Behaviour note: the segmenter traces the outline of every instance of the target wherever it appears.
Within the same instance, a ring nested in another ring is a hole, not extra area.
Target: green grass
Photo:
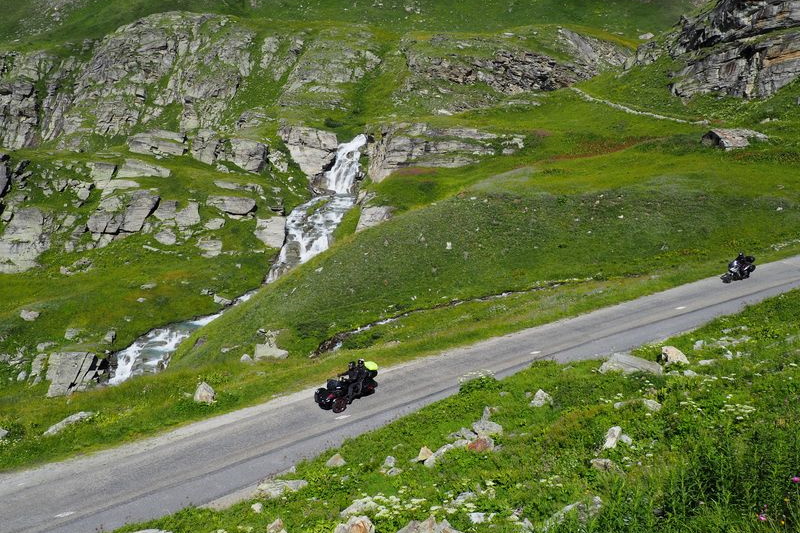
[[[460,393],[369,433],[348,440],[339,448],[297,465],[297,472],[285,477],[308,480],[308,487],[275,500],[255,499],[264,506],[261,515],[252,511],[248,500],[221,512],[193,508],[144,524],[125,526],[120,533],[149,527],[184,533],[200,530],[263,528],[280,516],[288,530],[329,532],[342,521],[338,513],[359,498],[381,494],[398,502],[385,505],[386,511],[367,511],[378,531],[396,531],[413,519],[446,518],[458,531],[520,531],[515,521],[526,519],[539,527],[565,505],[599,496],[603,502],[600,512],[582,524],[574,514],[549,530],[638,533],[796,531],[800,524],[800,485],[791,480],[799,473],[800,447],[798,410],[792,408],[800,398],[800,292],[794,291],[746,309],[741,314],[720,318],[697,330],[634,352],[652,361],[664,344],[674,345],[686,353],[698,377],[673,376],[598,374],[598,362],[573,363],[566,367],[543,362],[501,381],[485,378],[464,384]],[[498,408],[491,418],[505,430],[494,441],[503,449],[481,453],[459,450],[449,452],[431,469],[409,462],[423,445],[435,449],[451,440],[446,436],[480,418],[485,405]],[[613,450],[600,450],[607,428],[617,425],[633,439],[630,446],[621,443]],[[555,401],[552,407],[530,408],[530,394],[539,389],[549,392]],[[395,456],[402,473],[392,478],[379,471],[387,455]],[[612,460],[617,469],[604,473],[589,466],[595,456]],[[325,466],[325,461],[338,451],[348,463],[337,470]],[[487,524],[472,525],[468,512],[495,514]],[[637,399],[652,399],[663,405],[659,412],[648,412]],[[472,507],[452,503],[463,492],[474,492]],[[716,340],[738,339],[727,360],[728,350]],[[701,359],[715,360],[709,367],[697,364]],[[694,349],[696,340],[704,340],[704,346]],[[614,403],[634,401],[618,409]]]
[[[263,0],[255,8],[248,2],[236,0],[213,1],[163,0],[142,0],[118,1],[88,0],[76,9],[67,10],[63,22],[55,26],[47,16],[34,14],[13,0],[4,0],[0,3],[5,15],[0,26],[0,40],[10,40],[21,33],[23,40],[14,46],[24,46],[28,42],[79,40],[86,38],[99,38],[120,26],[153,13],[181,10],[228,14],[245,18],[270,18],[280,20],[313,20],[351,22],[401,30],[422,29],[434,31],[488,31],[541,22],[592,26],[611,32],[619,32],[634,38],[644,31],[658,31],[673,25],[692,3],[684,0],[662,4],[644,4],[635,0],[592,1],[577,3],[566,3],[555,0],[544,0],[540,2],[463,1],[443,0],[436,2],[419,2],[420,13],[405,11],[406,3],[400,0],[387,0],[379,7],[370,0],[338,1],[315,0],[301,4],[279,0]],[[30,25],[43,33],[29,37],[24,29]]]

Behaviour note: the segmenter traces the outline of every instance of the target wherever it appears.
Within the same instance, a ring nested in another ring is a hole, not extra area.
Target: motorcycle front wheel
[[[335,413],[339,413],[343,412],[346,408],[348,403],[346,397],[340,397],[333,400],[332,411]]]

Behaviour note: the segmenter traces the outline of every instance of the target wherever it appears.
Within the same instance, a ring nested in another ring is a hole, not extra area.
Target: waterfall
[[[335,162],[332,168],[323,174],[320,184],[320,188],[330,192],[315,197],[293,210],[286,222],[286,240],[275,263],[270,270],[265,282],[270,283],[292,268],[307,261],[330,247],[332,235],[347,211],[355,205],[356,199],[354,185],[360,171],[360,151],[367,142],[367,137],[361,133],[350,142],[339,145]]]
[[[349,142],[339,145],[334,165],[320,179],[319,188],[326,191],[294,209],[286,219],[286,239],[278,257],[269,270],[265,283],[270,283],[292,268],[309,260],[330,247],[332,235],[344,216],[356,204],[355,181],[359,177],[361,149],[367,144],[367,137],[361,133]],[[144,373],[154,373],[164,369],[182,341],[189,337],[194,331],[211,322],[223,314],[224,310],[215,314],[154,329],[139,338],[127,348],[113,354],[117,361],[116,370],[109,381],[111,385],[119,384],[134,376]],[[252,291],[236,299],[233,306],[248,300],[256,291]]]

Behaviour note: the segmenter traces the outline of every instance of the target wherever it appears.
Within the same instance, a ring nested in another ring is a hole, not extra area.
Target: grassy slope
[[[690,0],[653,4],[632,0],[619,0],[564,3],[558,0],[531,2],[496,0],[446,0],[417,2],[421,13],[409,13],[404,8],[410,3],[399,0],[385,0],[380,8],[371,0],[316,0],[300,3],[281,0],[261,0],[255,8],[248,2],[240,0],[128,0],[124,1],[88,0],[85,5],[69,13],[64,22],[50,31],[30,40],[57,42],[101,37],[120,26],[152,13],[180,10],[222,13],[245,17],[268,18],[282,20],[323,20],[360,23],[400,30],[422,29],[436,31],[485,31],[498,30],[523,24],[547,22],[580,24],[617,32],[634,37],[645,31],[657,32],[670,26],[692,5]],[[1,0],[0,5],[5,15],[0,23],[0,41],[8,40],[18,33],[21,22],[33,15],[16,0]]]
[[[178,533],[211,530],[262,529],[279,516],[289,531],[331,532],[341,519],[338,513],[356,499],[379,494],[398,500],[383,512],[367,512],[379,531],[396,531],[412,519],[445,518],[459,531],[519,532],[512,516],[541,525],[564,505],[601,496],[603,510],[585,525],[577,524],[575,514],[549,531],[625,532],[725,532],[796,531],[800,524],[800,484],[791,482],[800,465],[799,412],[792,407],[800,400],[800,292],[794,291],[665,342],[686,352],[698,377],[598,374],[596,361],[561,366],[544,362],[498,383],[486,378],[462,386],[462,392],[378,430],[347,441],[341,448],[299,465],[292,478],[308,480],[310,486],[275,501],[261,500],[263,513],[253,513],[250,500],[221,513],[192,508],[145,525]],[[491,418],[502,425],[505,433],[494,440],[503,449],[492,453],[450,451],[433,469],[407,463],[423,445],[435,449],[449,441],[446,435],[479,419],[485,405],[499,408]],[[600,450],[607,429],[618,424],[633,440],[632,445],[619,444],[615,450]],[[553,407],[530,408],[530,394],[539,388],[554,397]],[[387,455],[395,456],[402,473],[390,478],[378,470]],[[589,461],[596,457],[611,459],[620,469],[608,473],[592,469]],[[323,465],[329,456],[338,451],[348,463],[336,471]],[[468,512],[495,514],[491,524],[471,525]],[[468,490],[478,494],[470,507],[452,504],[456,496]],[[734,360],[724,358],[728,349],[714,343],[727,337],[741,340],[732,349]],[[651,414],[635,399],[656,399],[664,408]],[[638,355],[653,360],[662,344],[638,349]],[[697,365],[700,359],[715,359],[711,366]],[[118,531],[134,531],[146,526],[132,525]],[[635,401],[618,410],[614,402]],[[696,340],[705,340],[705,347],[693,349]]]
[[[26,439],[0,451],[0,466],[16,466],[147,434],[175,424],[263,400],[275,393],[315,382],[352,356],[366,355],[385,364],[579,312],[714,273],[723,264],[720,258],[744,245],[763,258],[791,252],[795,245],[773,252],[770,246],[794,240],[798,226],[794,173],[785,172],[797,163],[781,145],[797,142],[791,127],[775,125],[779,141],[730,156],[695,147],[701,128],[630,116],[564,93],[539,97],[542,106],[489,109],[452,117],[420,117],[442,126],[465,124],[499,132],[527,133],[527,150],[517,156],[493,159],[466,169],[417,171],[397,175],[373,188],[381,199],[409,213],[391,223],[352,238],[355,216],[337,233],[340,242],[332,251],[283,280],[225,320],[197,334],[207,343],[195,351],[188,342],[171,373],[66,400],[41,400],[42,388],[13,387],[5,405]],[[338,132],[344,137],[356,133],[365,123],[391,115],[391,91],[402,83],[404,66],[387,55],[385,66],[352,90],[348,97],[355,103]],[[341,353],[310,364],[304,355],[332,333],[413,308],[421,312],[350,340]],[[284,362],[245,367],[230,363],[252,348],[257,327],[285,328],[280,340],[294,355]],[[57,442],[35,438],[46,426],[75,411],[78,407],[100,410],[106,422]],[[512,288],[526,289],[571,276],[596,279],[511,297],[501,302],[477,302],[456,308],[429,309],[453,298],[472,298]],[[103,33],[111,23],[107,12],[86,9],[50,39],[76,38],[85,27]],[[751,124],[760,109],[792,117],[785,91],[766,103],[731,110],[724,118],[736,124]],[[586,89],[601,96],[634,95],[640,79],[604,77]],[[570,8],[547,2],[516,7],[539,11],[529,22],[512,13],[507,24],[559,22]],[[198,408],[183,398],[203,378],[219,390],[221,401],[214,408]],[[253,81],[234,106],[273,105],[277,87],[260,85]],[[196,180],[177,181],[173,192],[181,199],[185,187],[203,187],[213,176],[198,171],[199,163],[181,163]],[[619,30],[600,7],[569,21],[596,25],[598,32]],[[466,30],[503,28],[506,15],[495,9],[479,28],[467,22],[447,28]],[[667,21],[667,15],[647,4],[647,16],[636,10],[636,28]],[[722,222],[750,217],[751,227],[735,238]],[[662,88],[643,104],[657,102],[669,112],[678,113]],[[176,318],[198,314],[191,294],[172,315]],[[386,51],[399,43],[397,34],[374,31]],[[247,262],[248,275],[229,287],[251,285],[257,276],[256,262]],[[368,23],[381,25],[388,12],[358,11]],[[249,20],[258,33],[273,31],[278,21]],[[715,112],[717,108],[700,101],[686,116]],[[145,0],[129,4],[131,10],[165,7]],[[207,268],[199,260],[191,266],[197,284]],[[288,18],[311,17],[292,8],[280,12]],[[44,292],[55,288],[45,274],[38,282]],[[438,29],[410,18],[408,28]],[[247,247],[242,235],[231,241],[231,247]],[[158,309],[152,320],[165,319],[170,309]],[[331,18],[350,19],[334,6]],[[138,281],[126,289],[135,302]],[[18,321],[17,306],[4,318]],[[288,307],[280,299],[295,289]],[[227,272],[229,264],[220,260],[218,273]],[[322,126],[324,115],[315,114],[312,122]],[[115,277],[119,269],[100,272]],[[109,247],[109,254],[127,252]],[[330,22],[311,24],[326,29]],[[405,20],[391,30],[404,29]]]

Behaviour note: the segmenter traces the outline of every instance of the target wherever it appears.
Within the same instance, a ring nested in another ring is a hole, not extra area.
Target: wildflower
[[[795,476],[791,478],[792,483],[800,483],[800,476]]]
[[[767,521],[767,517],[764,513],[758,515],[758,520],[763,522],[766,521]]]

